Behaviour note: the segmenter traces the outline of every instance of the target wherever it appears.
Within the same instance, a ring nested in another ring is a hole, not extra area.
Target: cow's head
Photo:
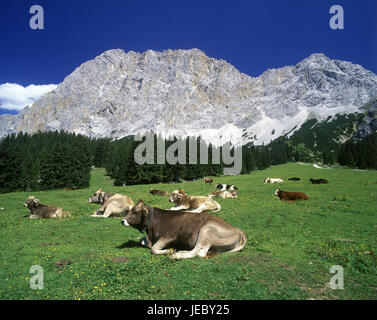
[[[40,204],[38,199],[37,199],[33,196],[29,196],[26,201],[23,205],[28,208],[29,208],[29,209],[38,207],[39,205]]]
[[[171,194],[176,193],[182,194],[182,195],[186,194],[184,190],[182,189],[178,189],[174,190]]]
[[[233,185],[232,185],[229,190],[231,191],[238,190],[238,187],[237,187]]]
[[[231,195],[235,198],[237,198],[238,197],[236,192],[231,192]]]
[[[180,205],[179,204],[183,197],[183,194],[178,192],[174,192],[170,194],[170,196],[169,201],[176,204],[176,205]]]
[[[279,195],[281,191],[280,189],[277,189],[274,194],[274,195],[279,196]]]
[[[147,217],[149,212],[149,207],[142,201],[144,200],[139,200],[137,204],[130,210],[121,222],[121,224],[125,226],[129,226],[133,227],[137,229],[138,229],[141,233],[144,228]]]
[[[105,196],[105,193],[101,188],[94,193],[92,197],[90,197],[88,201],[91,203],[98,203],[103,204]]]
[[[218,189],[222,189],[222,185],[221,184],[217,184],[216,187]]]

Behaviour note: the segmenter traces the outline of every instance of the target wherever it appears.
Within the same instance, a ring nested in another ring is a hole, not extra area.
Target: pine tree
[[[3,139],[0,144],[0,192],[4,193],[14,191],[21,189],[23,184],[21,174],[22,158],[21,151],[14,141],[16,140],[14,134]]]

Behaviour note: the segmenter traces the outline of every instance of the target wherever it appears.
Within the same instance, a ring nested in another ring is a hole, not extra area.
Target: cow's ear
[[[39,206],[40,202],[39,203],[39,199],[34,199],[33,201],[35,205],[35,207]]]

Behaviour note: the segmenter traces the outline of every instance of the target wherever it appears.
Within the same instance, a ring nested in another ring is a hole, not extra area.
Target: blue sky
[[[304,0],[265,0],[261,1],[183,0],[41,0],[2,0],[0,14],[0,84],[13,83],[25,87],[33,84],[37,85],[58,84],[79,65],[109,49],[117,48],[142,52],[149,49],[158,50],[199,48],[211,57],[224,59],[241,71],[252,76],[258,76],[267,69],[296,64],[303,59],[313,53],[322,52],[331,58],[350,61],[377,73],[377,0]],[[332,30],[329,26],[330,15],[329,10],[333,4],[343,5],[346,24],[344,30]],[[44,8],[44,30],[30,30],[29,21],[32,16],[29,12],[30,7],[37,4]]]

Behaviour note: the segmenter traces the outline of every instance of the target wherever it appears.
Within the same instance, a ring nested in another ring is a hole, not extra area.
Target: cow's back
[[[108,199],[107,204],[117,204],[123,207],[125,206],[129,207],[130,206],[134,206],[132,199],[125,195],[119,194],[114,194],[113,196]]]
[[[148,234],[153,244],[161,237],[165,237],[173,239],[174,248],[188,250],[194,247],[198,239],[199,233],[202,227],[209,222],[215,222],[225,227],[237,229],[237,228],[229,224],[219,217],[203,212],[200,213],[164,210],[154,208],[153,217],[149,226],[148,227]]]
[[[217,202],[211,198],[210,197],[202,196],[188,196],[188,195],[184,197],[181,202],[181,205],[185,205],[189,206],[189,208],[193,210],[194,209],[198,208],[201,204],[205,203],[208,205],[217,205]]]
[[[64,210],[61,208],[48,206],[46,205],[40,204],[37,208],[36,212],[33,213],[40,217],[45,219],[50,218],[58,218],[71,217],[70,213],[68,211]]]

